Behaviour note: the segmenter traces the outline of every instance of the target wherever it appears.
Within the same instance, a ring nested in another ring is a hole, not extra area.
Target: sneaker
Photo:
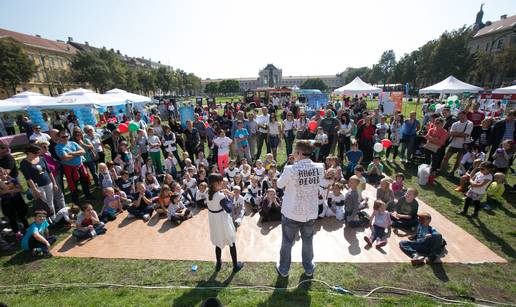
[[[233,268],[233,273],[237,273],[238,272],[244,267],[244,263],[242,262],[237,262],[237,263]]]
[[[32,255],[35,256],[42,256],[43,254],[43,250],[40,248],[34,248],[32,251]]]
[[[49,258],[53,257],[53,254],[48,251],[44,251],[43,253],[43,257],[45,258]]]
[[[311,278],[312,278],[315,270],[316,265],[314,262],[313,267],[313,268],[311,272],[309,272],[305,271],[304,274],[306,277]]]
[[[426,257],[421,256],[416,254],[411,260],[411,264],[414,265],[419,265],[424,264],[425,258]]]
[[[376,244],[375,248],[376,246],[377,250],[379,248],[385,247],[384,246],[388,243],[384,240],[380,241]]]
[[[371,246],[373,244],[371,240],[368,236],[364,236],[364,240],[366,241],[367,245],[367,246]]]
[[[487,211],[493,210],[492,209],[492,207],[488,204],[487,203],[483,205],[482,208]]]
[[[279,264],[276,264],[275,267],[278,274],[280,276],[283,278],[288,278],[288,274],[282,274],[279,269]]]
[[[144,222],[148,222],[150,219],[150,215],[149,214],[145,214],[142,218]]]
[[[133,214],[129,213],[127,216],[127,218],[131,219],[135,217]]]
[[[438,264],[442,263],[442,261],[440,257],[433,257],[433,259],[429,257],[428,256],[425,260],[425,263],[428,264]]]

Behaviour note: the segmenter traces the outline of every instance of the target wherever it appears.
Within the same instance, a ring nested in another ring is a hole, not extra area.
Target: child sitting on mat
[[[96,235],[103,234],[107,231],[104,227],[104,223],[100,221],[100,220],[92,205],[87,203],[82,206],[82,210],[78,215],[76,222],[76,229],[72,232],[73,237],[78,240],[82,240],[95,237]]]
[[[370,219],[371,221],[371,236],[365,236],[364,239],[367,243],[367,246],[372,246],[375,241],[378,240],[375,248],[380,248],[386,245],[388,243],[385,239],[385,233],[392,223],[390,216],[390,214],[387,210],[387,204],[380,200],[375,200],[373,207],[373,212]]]
[[[115,220],[117,215],[123,211],[119,195],[115,195],[115,191],[112,187],[104,188],[104,194],[105,196],[104,201],[104,205],[102,210],[101,219],[104,223]]]
[[[47,220],[47,212],[44,210],[36,210],[35,215],[34,222],[29,226],[22,239],[21,244],[22,249],[26,251],[31,251],[33,256],[42,256],[46,258],[53,257],[49,250],[51,245],[56,242],[57,238],[56,236],[50,236],[48,230],[49,224]]]
[[[184,221],[192,217],[192,213],[191,213],[190,209],[186,208],[184,204],[181,201],[181,195],[177,194],[172,194],[171,198],[171,202],[168,207],[168,218],[170,222],[174,224],[179,225]]]

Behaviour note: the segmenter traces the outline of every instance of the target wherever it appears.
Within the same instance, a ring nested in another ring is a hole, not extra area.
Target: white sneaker
[[[134,218],[134,215],[129,213],[127,216],[127,218],[131,219]]]
[[[143,217],[144,222],[146,222],[150,220],[150,215],[149,214],[145,214]]]

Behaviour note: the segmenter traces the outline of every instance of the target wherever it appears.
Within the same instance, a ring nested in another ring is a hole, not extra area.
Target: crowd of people
[[[284,228],[296,222],[292,217],[288,223],[282,220],[290,210],[285,203],[290,192],[284,169],[306,160],[322,165],[313,168],[317,174],[290,174],[300,184],[318,184],[316,203],[317,215],[309,219],[335,218],[344,222],[345,227],[371,227],[371,232],[364,238],[365,244],[379,248],[387,244],[386,235],[388,227],[404,229],[414,235],[412,240],[402,241],[399,246],[416,263],[438,261],[445,243],[441,235],[430,226],[431,216],[418,210],[417,189],[404,187],[404,173],[396,174],[394,180],[384,177],[383,166],[397,159],[406,164],[420,161],[431,165],[431,177],[460,175],[461,183],[457,190],[465,192],[465,207],[458,213],[466,214],[470,206],[474,207],[473,216],[478,216],[483,204],[486,209],[497,207],[505,188],[505,177],[514,161],[516,131],[515,126],[516,110],[509,111],[502,120],[489,117],[472,101],[465,102],[460,110],[444,108],[441,113],[425,107],[423,121],[418,120],[414,111],[406,118],[398,112],[391,116],[383,115],[380,108],[369,111],[364,99],[358,97],[328,104],[323,112],[307,112],[294,103],[272,104],[248,111],[244,105],[228,103],[218,110],[195,109],[194,119],[186,121],[184,129],[173,111],[164,122],[158,114],[149,115],[137,111],[131,116],[106,112],[102,116],[108,123],[101,134],[92,126],[80,126],[72,111],[65,116],[58,114],[49,131],[44,133],[39,126],[32,126],[25,157],[19,168],[27,182],[35,213],[34,222],[29,226],[27,219],[28,207],[23,198],[16,164],[6,145],[0,145],[0,195],[2,199],[2,209],[23,249],[46,256],[51,256],[48,247],[57,239],[46,230],[56,227],[73,227],[73,235],[78,241],[106,233],[104,225],[117,218],[118,214],[126,210],[129,218],[140,219],[146,222],[156,213],[178,226],[193,215],[194,210],[209,209],[211,238],[216,247],[217,269],[221,269],[220,254],[223,246],[230,246],[234,270],[239,271],[243,265],[236,257],[236,232],[249,210],[259,214],[262,222],[281,221]],[[138,126],[134,132],[122,133],[115,124],[129,119]],[[372,145],[388,138],[392,144],[386,151],[375,152]],[[369,199],[362,194],[368,182],[377,188],[376,199]],[[277,268],[281,276],[289,273],[286,260]],[[96,198],[90,189],[93,185],[102,191],[103,199]],[[278,149],[285,146],[286,161],[279,161]],[[66,206],[63,194],[67,190],[71,195],[71,203]],[[314,270],[308,263],[304,270],[309,276]],[[450,171],[448,164],[454,154],[456,162]],[[96,212],[94,205],[101,202],[103,206]],[[265,143],[266,155],[261,154]],[[81,190],[85,197],[80,202]]]

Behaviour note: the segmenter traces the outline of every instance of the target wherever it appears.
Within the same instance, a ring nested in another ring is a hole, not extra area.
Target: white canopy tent
[[[466,92],[471,93],[477,93],[483,90],[483,88],[472,85],[464,82],[450,75],[449,77],[442,81],[438,83],[428,87],[419,90],[419,94],[458,94]]]
[[[52,97],[46,96],[39,93],[32,92],[26,91],[13,96],[5,100],[0,103],[0,112],[5,112],[22,111],[30,107],[35,106],[48,101],[52,99]]]
[[[106,92],[105,95],[106,96],[116,100],[123,100],[124,102],[139,103],[148,103],[152,102],[152,99],[148,97],[131,93],[124,90],[118,89],[116,88]]]
[[[46,102],[41,103],[34,106],[43,109],[58,109],[78,107],[85,107],[89,106],[92,107],[96,105],[108,106],[121,105],[125,104],[125,101],[104,95],[96,93],[91,90],[80,88],[62,94]]]
[[[494,94],[516,94],[516,85],[512,85],[512,86],[505,87],[496,89],[491,92]]]
[[[354,80],[347,84],[335,90],[334,92],[340,94],[346,94],[351,95],[362,94],[379,93],[383,91],[379,88],[375,87],[363,81],[357,76]]]

